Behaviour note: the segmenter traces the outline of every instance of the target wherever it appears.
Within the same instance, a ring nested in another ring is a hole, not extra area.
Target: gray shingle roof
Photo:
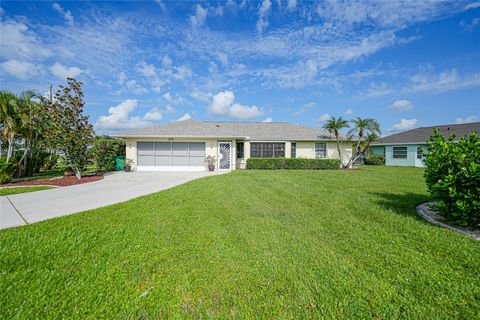
[[[285,122],[216,122],[189,120],[185,120],[141,129],[128,131],[114,135],[120,137],[177,137],[200,138],[243,138],[251,140],[277,141],[278,140],[334,140],[335,136],[324,130],[312,128],[306,126],[287,123]]]
[[[411,143],[425,143],[429,138],[432,133],[434,128],[438,128],[440,133],[447,138],[451,134],[455,134],[455,141],[458,141],[462,136],[467,135],[473,132],[476,132],[480,134],[480,122],[476,122],[474,123],[443,125],[427,127],[422,127],[407,131],[382,138],[372,143],[372,145],[377,145]]]

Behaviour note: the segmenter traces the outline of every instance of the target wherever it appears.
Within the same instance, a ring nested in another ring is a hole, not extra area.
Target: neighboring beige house
[[[227,170],[242,169],[246,167],[246,160],[251,157],[262,158],[282,157],[291,158],[316,158],[339,159],[334,135],[322,130],[284,122],[215,122],[186,120],[130,131],[115,135],[126,139],[126,158],[131,161],[133,170],[142,171],[201,171],[206,170],[205,160],[207,156],[213,156],[217,159],[216,170]],[[347,162],[351,155],[352,149],[351,143],[341,143],[342,162]]]

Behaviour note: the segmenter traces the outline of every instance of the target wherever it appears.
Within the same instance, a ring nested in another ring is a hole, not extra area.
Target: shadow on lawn
[[[432,200],[428,195],[412,193],[399,194],[395,193],[369,193],[377,198],[376,203],[399,214],[414,217],[420,220],[423,220],[416,213],[416,208],[419,204]]]

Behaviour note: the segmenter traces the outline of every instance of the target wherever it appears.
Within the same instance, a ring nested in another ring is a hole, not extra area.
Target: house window
[[[266,158],[281,157],[285,157],[285,144],[283,143],[251,143],[251,147],[250,156],[253,158]]]
[[[291,143],[291,158],[296,158],[296,143]]]
[[[315,158],[326,158],[326,143],[315,143]]]
[[[416,151],[417,156],[417,159],[424,159],[425,154],[428,152],[428,148],[424,147],[419,147],[421,146],[417,147],[417,153]]]
[[[395,159],[407,159],[408,155],[407,147],[393,147],[392,149],[393,151],[393,155],[391,156]]]
[[[244,157],[244,143],[242,142],[237,142],[236,146],[237,152],[237,158],[239,159],[243,159]]]

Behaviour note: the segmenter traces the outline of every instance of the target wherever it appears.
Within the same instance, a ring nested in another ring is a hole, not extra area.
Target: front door
[[[231,152],[232,154],[231,148],[232,144],[229,142],[221,141],[223,142],[218,142],[218,170],[231,170]]]

